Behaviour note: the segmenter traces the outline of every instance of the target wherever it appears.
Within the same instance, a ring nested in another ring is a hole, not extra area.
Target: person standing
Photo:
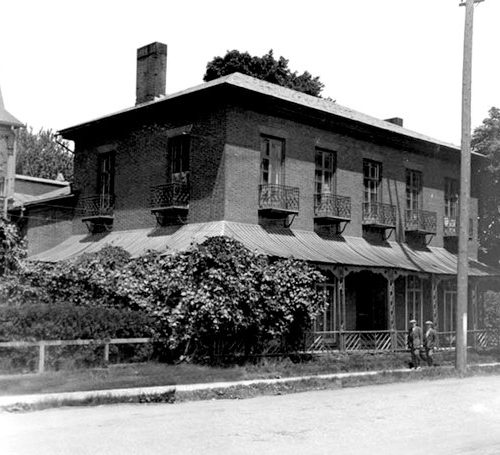
[[[433,326],[433,322],[429,320],[425,322],[426,329],[424,335],[424,345],[426,356],[427,366],[434,366],[434,361],[433,357],[436,346],[437,340],[437,336],[436,331]]]
[[[421,350],[423,350],[423,336],[422,329],[418,325],[416,320],[413,318],[410,322],[410,327],[408,335],[408,347],[410,351],[411,355],[412,366],[416,369],[420,369]]]

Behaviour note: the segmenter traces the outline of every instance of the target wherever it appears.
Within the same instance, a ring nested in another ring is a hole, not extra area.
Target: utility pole
[[[460,376],[465,374],[467,366],[467,321],[468,299],[468,254],[469,220],[471,162],[471,85],[473,24],[474,4],[484,0],[466,0],[461,2],[459,6],[465,6],[464,52],[463,59],[462,104],[461,162],[459,226],[457,283],[456,339],[456,369]]]

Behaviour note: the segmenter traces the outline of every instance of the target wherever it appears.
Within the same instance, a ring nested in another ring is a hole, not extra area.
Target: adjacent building
[[[16,161],[16,130],[24,125],[5,109],[2,94],[0,88],[0,206],[1,216],[6,216],[9,202],[12,200],[14,192],[15,169]]]
[[[63,260],[100,249],[107,244],[120,246],[137,256],[152,248],[164,252],[187,249],[191,243],[216,235],[227,235],[244,243],[248,248],[273,256],[299,258],[317,264],[329,278],[323,288],[329,300],[329,308],[316,322],[311,344],[317,348],[362,349],[396,349],[404,346],[408,319],[433,320],[451,344],[455,324],[460,148],[404,128],[402,118],[379,120],[321,98],[317,98],[237,73],[173,94],[165,95],[166,46],[158,42],[137,50],[137,102],[134,107],[62,130],[63,137],[75,142],[74,182],[75,210],[71,222],[71,236],[54,247],[41,246],[34,259],[46,261]],[[469,254],[470,262],[469,326],[473,343],[486,343],[482,325],[481,292],[497,273],[477,261],[478,245],[477,226],[478,188],[474,181],[471,190]],[[483,158],[477,154],[472,156],[472,167],[479,166]]]

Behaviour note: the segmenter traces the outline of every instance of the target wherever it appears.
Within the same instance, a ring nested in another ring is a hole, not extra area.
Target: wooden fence
[[[13,348],[34,347],[38,347],[39,354],[38,357],[38,373],[43,373],[45,369],[46,353],[46,348],[52,346],[97,346],[101,345],[104,347],[103,352],[103,358],[105,363],[109,362],[109,345],[130,344],[141,344],[150,343],[154,340],[150,338],[122,338],[120,339],[90,340],[51,340],[29,341],[20,341],[0,342],[0,348]]]
[[[307,334],[302,352],[314,353],[334,351],[351,352],[372,352],[405,351],[407,333],[402,331],[389,331],[346,331],[324,332],[311,332]],[[154,342],[152,338],[121,338],[119,339],[91,340],[53,340],[0,342],[0,348],[15,348],[38,347],[38,373],[44,372],[46,360],[46,348],[54,346],[103,346],[103,359],[105,363],[109,363],[109,345],[138,344],[145,344]],[[480,329],[468,331],[468,346],[475,349],[500,348],[500,330],[494,330]],[[455,332],[438,332],[438,349],[455,349]],[[277,342],[269,345],[262,355],[269,355],[286,354],[281,344]]]

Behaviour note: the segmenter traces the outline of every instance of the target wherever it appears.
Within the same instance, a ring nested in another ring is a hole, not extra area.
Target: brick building
[[[137,102],[134,107],[60,131],[66,139],[75,141],[75,193],[78,199],[70,238],[33,258],[53,262],[97,250],[106,244],[121,246],[137,256],[149,249],[180,250],[211,235],[227,235],[264,254],[304,259],[319,265],[329,277],[324,288],[330,302],[329,309],[315,322],[315,345],[351,349],[364,347],[391,348],[402,347],[408,319],[434,320],[442,335],[455,330],[458,211],[460,148],[404,128],[401,119],[380,120],[327,101],[236,73],[171,95],[165,95],[166,46],[157,42],[138,50],[137,73]],[[469,325],[474,342],[483,344],[481,291],[496,272],[477,262],[477,224],[478,190],[473,183],[471,197]],[[478,166],[482,156],[472,155],[472,166]]]

